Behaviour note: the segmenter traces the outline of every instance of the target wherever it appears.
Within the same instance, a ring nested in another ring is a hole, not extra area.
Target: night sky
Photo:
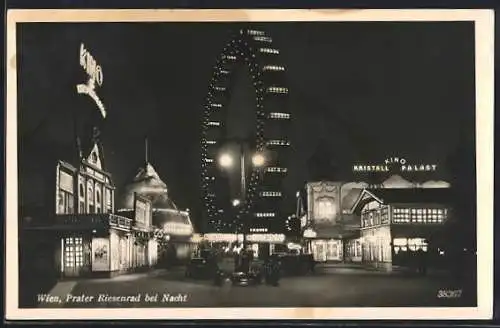
[[[405,157],[411,162],[429,162],[439,164],[438,173],[421,179],[449,179],[446,160],[459,141],[459,134],[474,138],[474,54],[473,25],[468,23],[273,23],[252,25],[267,31],[280,51],[281,62],[286,66],[289,91],[289,109],[293,118],[292,136],[293,150],[286,187],[291,193],[303,186],[308,177],[307,162],[321,142],[331,152],[338,167],[338,180],[358,180],[351,173],[351,165],[357,161],[381,162],[389,156]],[[79,65],[79,48],[82,41],[103,69],[104,81],[98,93],[109,111],[103,135],[106,167],[119,189],[144,162],[144,138],[148,135],[150,147],[149,159],[168,186],[170,195],[180,208],[191,208],[196,223],[200,207],[200,119],[214,62],[236,29],[247,25],[232,23],[145,23],[67,24],[21,24],[18,31],[19,99],[19,135],[21,146],[21,167],[47,151],[66,149],[73,144],[72,113],[84,106],[93,107],[92,101],[76,94],[76,84],[84,82],[83,70]],[[474,148],[463,150],[464,158],[473,158]]]

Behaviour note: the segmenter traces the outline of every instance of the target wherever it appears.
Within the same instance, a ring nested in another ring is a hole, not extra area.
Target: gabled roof
[[[160,177],[159,175],[151,164],[147,162],[144,166],[139,168],[138,172],[134,177],[130,183],[125,186],[124,191],[118,202],[118,207],[122,209],[127,208],[133,208],[133,202],[135,193],[147,198],[151,201],[153,208],[170,209],[177,210],[177,206],[169,196],[168,193],[167,186]]]
[[[375,200],[382,204],[407,203],[438,203],[445,204],[451,202],[451,193],[449,188],[392,188],[390,189],[364,189],[352,207],[351,212],[358,210],[362,206],[371,200]]]

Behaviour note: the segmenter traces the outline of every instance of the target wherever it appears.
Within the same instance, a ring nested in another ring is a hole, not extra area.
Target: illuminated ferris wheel
[[[204,109],[202,124],[201,157],[201,180],[206,216],[209,226],[218,232],[224,216],[216,188],[219,172],[217,160],[222,144],[227,136],[226,119],[228,111],[228,105],[233,89],[231,79],[239,69],[248,69],[255,94],[255,134],[252,143],[255,151],[266,153],[266,166],[262,168],[253,168],[247,182],[242,211],[246,213],[252,213],[255,217],[268,219],[281,216],[279,207],[283,197],[281,186],[287,172],[286,157],[290,144],[287,131],[291,116],[286,109],[288,89],[285,85],[285,66],[279,63],[279,55],[280,51],[274,47],[272,38],[262,31],[251,29],[241,29],[224,48],[215,64]]]

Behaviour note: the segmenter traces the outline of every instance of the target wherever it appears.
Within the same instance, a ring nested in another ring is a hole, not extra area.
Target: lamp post
[[[243,243],[243,247],[247,246],[246,245],[246,227],[247,229],[246,220],[245,210],[246,198],[246,170],[245,147],[242,141],[237,142],[239,147],[240,165],[240,199],[234,199],[232,205],[235,207],[240,207],[240,218],[242,222]],[[219,159],[219,163],[223,168],[228,169],[232,167],[234,162],[233,157],[228,153],[223,153]],[[252,157],[252,165],[255,167],[262,167],[265,163],[265,158],[263,154],[259,153],[255,153]],[[236,236],[238,236],[238,230],[236,230]]]

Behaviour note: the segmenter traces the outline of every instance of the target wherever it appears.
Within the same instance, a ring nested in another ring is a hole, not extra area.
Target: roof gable
[[[378,197],[371,191],[367,189],[364,189],[361,193],[358,198],[354,204],[351,208],[351,213],[355,212],[357,208],[361,205],[364,205],[367,201],[372,200],[374,200],[382,204],[384,203],[383,199],[382,199]]]
[[[93,146],[88,156],[86,159],[87,162],[91,164],[95,167],[102,171],[104,171],[103,166],[102,154],[96,142]]]

